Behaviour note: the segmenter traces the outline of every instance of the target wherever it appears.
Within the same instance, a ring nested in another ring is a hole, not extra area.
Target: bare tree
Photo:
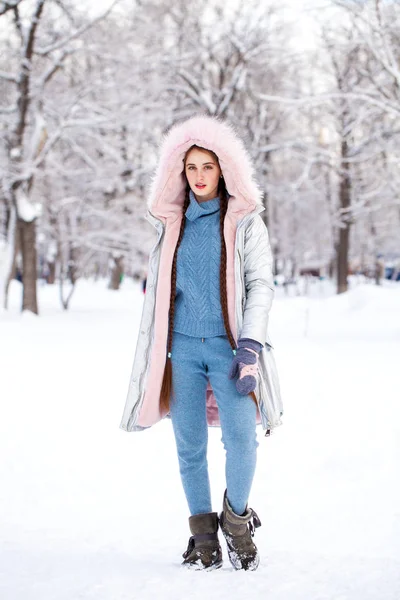
[[[37,0],[30,12],[22,1],[2,3],[1,13],[14,28],[12,46],[18,57],[12,62],[13,70],[0,73],[0,77],[14,88],[12,95],[15,101],[6,110],[12,120],[12,125],[6,140],[7,146],[8,170],[2,182],[4,200],[7,205],[6,211],[9,216],[6,220],[6,230],[4,239],[15,248],[13,252],[8,252],[9,258],[3,278],[9,280],[17,248],[21,252],[23,287],[22,309],[38,314],[36,287],[37,272],[36,241],[36,222],[38,215],[36,208],[30,199],[36,173],[57,140],[59,132],[48,135],[47,127],[43,114],[43,105],[45,89],[65,63],[67,57],[77,50],[75,43],[88,29],[109,13],[110,9],[101,15],[78,26],[69,22],[71,28],[67,34],[62,34],[58,28],[43,31],[42,46],[39,37],[39,32],[44,26],[46,3],[50,21],[57,12],[65,16],[70,21],[68,12],[62,4],[48,0]]]

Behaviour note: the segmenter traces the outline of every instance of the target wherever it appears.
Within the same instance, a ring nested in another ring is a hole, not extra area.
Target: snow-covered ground
[[[209,573],[189,572],[179,567],[188,540],[187,509],[181,488],[170,422],[164,422],[143,433],[126,433],[119,429],[141,312],[142,296],[139,285],[125,283],[120,293],[107,290],[104,283],[79,283],[70,312],[60,310],[57,287],[40,287],[40,318],[18,313],[20,285],[13,281],[10,313],[0,315],[0,599],[5,600],[130,600],[171,599],[366,600],[398,600],[400,596],[400,285],[359,285],[340,297],[314,293],[312,298],[284,296],[279,290],[271,318],[271,333],[280,372],[285,408],[284,425],[267,439],[260,434],[259,461],[250,502],[263,521],[256,538],[263,562],[255,573],[234,572],[226,558],[223,569]],[[215,511],[220,509],[224,485],[224,458],[219,429],[210,430],[209,458]]]

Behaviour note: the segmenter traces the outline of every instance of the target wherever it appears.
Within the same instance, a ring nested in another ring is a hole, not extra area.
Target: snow
[[[188,540],[187,510],[180,482],[170,422],[164,422],[143,433],[127,433],[119,429],[143,301],[140,286],[125,280],[121,292],[108,291],[106,282],[79,282],[70,312],[61,311],[57,286],[39,286],[40,317],[19,314],[20,284],[12,282],[9,313],[0,315],[1,404],[0,425],[0,598],[7,600],[111,600],[190,599],[347,600],[397,600],[400,596],[400,402],[398,369],[400,352],[400,285],[392,284],[379,287],[361,284],[340,297],[329,295],[328,287],[312,288],[313,297],[286,297],[278,290],[271,318],[271,337],[275,346],[285,405],[284,423],[269,439],[260,434],[259,460],[250,502],[264,524],[255,535],[263,561],[255,573],[234,572],[225,556],[224,568],[210,573],[184,571],[179,565]],[[219,428],[210,430],[209,461],[215,511],[220,509],[224,487],[224,459]]]
[[[19,218],[26,222],[31,222],[36,219],[40,215],[40,211],[38,207],[41,207],[37,203],[33,204],[30,202],[24,191],[19,187],[16,192],[16,196],[17,208]]]

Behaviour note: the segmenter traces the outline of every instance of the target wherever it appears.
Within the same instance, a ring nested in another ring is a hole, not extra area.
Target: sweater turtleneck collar
[[[189,193],[190,203],[186,212],[186,216],[189,220],[193,221],[200,217],[205,215],[210,214],[217,212],[220,208],[220,199],[218,196],[210,200],[199,203],[196,199],[192,190],[191,189]]]

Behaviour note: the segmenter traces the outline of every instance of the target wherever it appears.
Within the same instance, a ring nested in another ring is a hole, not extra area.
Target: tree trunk
[[[108,287],[112,290],[119,290],[122,278],[123,272],[123,256],[119,256],[117,257],[113,256],[112,259],[114,263],[113,265],[110,282]]]
[[[347,280],[349,265],[349,247],[351,220],[351,216],[349,210],[351,203],[351,183],[348,163],[342,162],[341,166],[342,170],[339,193],[340,197],[341,219],[341,224],[339,228],[339,240],[337,252],[337,293],[339,294],[348,291],[348,284]],[[348,153],[347,141],[343,140],[341,146],[341,154],[342,158],[346,158]]]
[[[71,282],[71,286],[66,296],[64,294],[64,276],[61,272],[59,282],[59,286],[60,298],[62,306],[64,310],[68,310],[70,301],[74,293],[76,286],[76,280],[75,282]]]
[[[377,259],[375,262],[374,276],[376,285],[381,285],[382,281],[382,279],[384,276],[385,269],[383,261]]]
[[[17,220],[15,208],[12,206],[7,208],[7,214],[4,237],[6,246],[5,256],[4,271],[0,275],[3,280],[2,284],[3,288],[1,301],[4,309],[8,310],[8,298],[9,288],[11,281],[16,275],[16,258],[18,249]]]
[[[53,284],[55,283],[56,275],[56,263],[55,261],[53,262],[49,262],[48,265],[49,272],[48,273],[47,280],[47,284]]]
[[[28,310],[38,315],[37,292],[37,268],[36,245],[36,225],[35,220],[28,222],[18,219],[18,227],[22,257],[23,295],[22,306],[22,310]]]
[[[14,246],[14,250],[12,262],[11,269],[7,277],[5,284],[3,303],[4,310],[8,310],[8,306],[9,290],[11,283],[11,281],[15,278],[17,273],[16,266],[16,255],[17,257],[16,251]]]
[[[336,266],[337,260],[336,262],[335,257],[334,257],[329,261],[328,270],[328,275],[331,280],[333,281],[336,270]]]
[[[337,258],[337,292],[338,294],[346,292],[348,289],[348,283],[347,279],[348,271],[348,263],[349,241],[350,226],[347,223],[346,226],[339,229],[339,248]]]
[[[78,249],[70,246],[68,252],[68,261],[66,269],[61,261],[60,271],[60,275],[59,279],[60,285],[59,289],[60,291],[60,298],[62,306],[64,310],[68,310],[70,302],[76,288],[76,283],[79,278],[80,274],[77,267],[78,263]],[[67,278],[70,282],[71,286],[70,285],[69,291],[65,297],[64,293],[65,271]]]

